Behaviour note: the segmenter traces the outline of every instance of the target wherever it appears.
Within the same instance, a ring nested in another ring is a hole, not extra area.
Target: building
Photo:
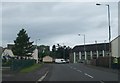
[[[43,56],[43,62],[53,62],[53,58],[49,56],[45,56],[44,58]]]
[[[4,57],[7,59],[11,58],[9,57],[14,57],[14,55],[11,49],[4,49],[4,50],[1,57],[3,58]]]
[[[96,44],[91,44],[85,45],[85,49],[84,50],[84,45],[80,45],[76,46],[72,49],[72,53],[70,55],[70,62],[71,62],[75,63],[80,61],[81,60],[88,60],[95,59],[99,57],[103,57],[108,56],[109,52],[109,43],[98,43]]]
[[[31,59],[35,59],[37,64],[38,62],[38,49],[34,49],[34,51],[33,51]]]
[[[7,44],[7,49],[11,49],[12,50],[14,46],[14,44]]]
[[[111,45],[112,51],[111,49],[112,53],[112,57],[118,57],[116,58],[120,57],[120,34],[119,36],[115,38],[115,39],[111,41]]]

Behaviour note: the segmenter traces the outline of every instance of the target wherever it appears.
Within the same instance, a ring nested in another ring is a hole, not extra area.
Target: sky
[[[84,36],[83,36],[85,33],[85,43],[88,44],[94,44],[96,40],[98,42],[96,43],[101,43],[108,42],[108,25],[107,10],[107,6],[103,5],[98,6],[97,7],[96,2],[9,2],[5,1],[7,2],[2,2],[2,12],[2,29],[0,32],[2,35],[2,39],[0,42],[4,48],[7,44],[11,44],[15,42],[13,42],[16,38],[19,31],[23,28],[27,31],[29,37],[31,37],[30,41],[34,41],[34,44],[36,44],[35,41],[37,41],[37,45],[47,45],[51,46],[55,44],[59,44],[68,46],[73,47],[76,45],[83,45],[84,40]],[[108,4],[110,5],[111,25],[111,33],[112,37],[111,40],[117,37],[118,35],[118,2],[101,2],[101,4]],[[80,36],[77,34],[81,34]]]

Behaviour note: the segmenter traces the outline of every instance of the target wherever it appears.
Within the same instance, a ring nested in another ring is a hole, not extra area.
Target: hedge
[[[11,69],[14,71],[16,71],[26,67],[33,66],[31,65],[35,64],[35,60],[33,59],[23,60],[25,59],[13,59],[11,63]]]

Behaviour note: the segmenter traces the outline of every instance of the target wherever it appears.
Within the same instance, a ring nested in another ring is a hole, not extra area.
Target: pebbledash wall
[[[115,38],[115,39],[111,41],[112,51],[112,57],[118,57],[116,58],[120,57],[120,34],[119,36]]]

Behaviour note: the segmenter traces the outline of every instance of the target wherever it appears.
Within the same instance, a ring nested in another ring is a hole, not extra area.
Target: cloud
[[[57,2],[37,2],[39,3],[33,2],[19,2],[21,3],[15,2],[6,2],[2,4],[2,15],[3,13],[2,20],[3,29],[2,31],[3,37],[3,41],[5,41],[4,45],[5,45],[9,42],[15,40],[16,36],[20,29],[25,28],[31,38],[31,41],[34,41],[39,38],[40,39],[39,44],[46,44],[51,45],[57,43],[64,43],[68,45],[73,46],[76,44],[83,44],[83,39],[80,39],[79,41],[78,33],[86,34],[86,42],[88,43],[92,43],[95,41],[93,40],[103,41],[103,40],[108,38],[107,35],[107,8],[100,6],[102,7],[97,7],[94,2],[82,3],[71,2],[73,3],[67,2],[63,3]],[[116,15],[117,10],[115,5],[117,4],[115,3],[110,3],[111,7],[111,12],[115,12],[113,13],[112,14],[112,21],[111,26],[114,27],[114,31],[118,30],[117,29],[117,16],[119,15]],[[116,34],[113,32],[114,37],[118,34]]]

